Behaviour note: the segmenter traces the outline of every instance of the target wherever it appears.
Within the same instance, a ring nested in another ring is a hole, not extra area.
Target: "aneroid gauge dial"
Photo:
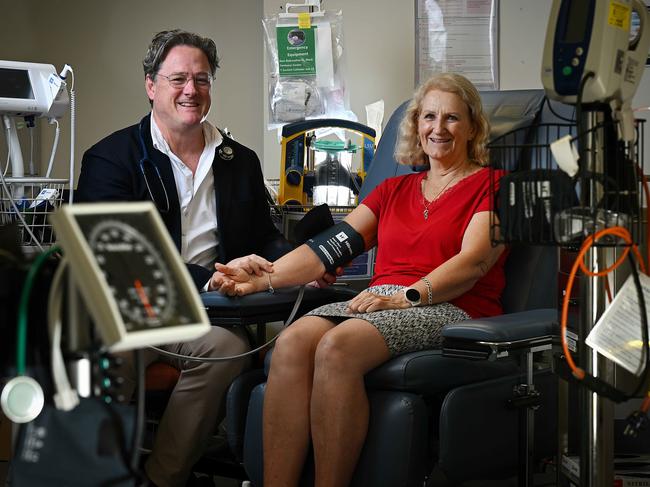
[[[162,326],[174,316],[177,301],[173,284],[169,271],[159,252],[143,234],[127,223],[116,220],[105,220],[100,222],[90,231],[88,241],[97,262],[102,271],[122,316],[126,327],[130,331]],[[190,321],[179,316],[181,323]]]
[[[79,291],[104,344],[113,352],[154,345],[192,340],[209,331],[210,324],[198,292],[184,263],[159,214],[151,202],[117,203],[77,203],[59,208],[50,218],[65,259],[68,263],[73,283]]]

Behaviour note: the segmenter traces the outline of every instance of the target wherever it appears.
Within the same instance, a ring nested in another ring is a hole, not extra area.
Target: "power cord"
[[[268,347],[275,342],[279,335],[279,333],[262,345],[252,350],[241,354],[223,357],[195,357],[167,351],[154,346],[147,347],[162,355],[191,362],[220,362],[240,359],[254,354]],[[302,302],[305,290],[305,286],[304,285],[300,287],[299,292],[294,305],[287,320],[283,324],[283,328],[287,327],[292,323],[299,308]]]
[[[55,134],[52,147],[47,169],[45,176],[47,178],[49,178],[51,174],[58,146],[60,134],[60,126],[58,120],[54,118],[48,120],[50,124],[55,124]]]
[[[569,275],[562,305],[561,320],[561,337],[562,347],[565,359],[570,368],[575,379],[582,381],[592,390],[617,402],[621,402],[629,399],[638,393],[644,385],[650,366],[650,351],[648,341],[647,319],[645,302],[635,262],[630,255],[631,249],[637,257],[638,264],[643,272],[646,272],[643,259],[638,248],[633,242],[627,229],[620,227],[611,227],[597,232],[587,238],[581,247]],[[639,366],[643,370],[642,377],[633,393],[629,395],[617,389],[613,386],[590,374],[575,364],[568,344],[567,333],[568,311],[571,293],[578,270],[591,277],[600,277],[605,276],[618,267],[628,255],[629,256],[641,310],[642,332],[644,346],[645,362]],[[601,271],[594,272],[587,268],[584,262],[584,256],[601,238],[612,235],[621,239],[628,244],[624,249],[613,265]]]
[[[74,182],[75,148],[76,116],[76,93],[74,87],[74,69],[66,63],[59,76],[67,85],[67,76],[69,72],[71,76],[71,80],[69,93],[70,99],[70,149],[69,172],[69,203],[73,204]]]
[[[136,418],[131,448],[131,459],[130,464],[132,472],[139,472],[139,462],[144,430],[145,416],[145,368],[142,350],[134,350],[134,363],[136,374]]]
[[[563,121],[570,123],[574,123],[575,121],[574,119],[568,118],[561,115],[556,112],[553,108],[551,104],[550,100],[546,95],[544,98],[544,102],[547,106],[550,112],[557,118]]]
[[[52,376],[55,386],[54,403],[57,409],[65,411],[69,411],[75,408],[79,403],[79,398],[76,390],[71,387],[67,374],[61,348],[62,323],[61,316],[61,311],[63,294],[62,279],[65,273],[67,266],[67,261],[62,260],[55,272],[51,286],[48,301],[48,328],[50,336],[51,346],[51,360]]]
[[[650,395],[647,394],[640,408],[629,415],[626,421],[626,425],[623,434],[630,437],[636,438],[641,430],[645,430],[650,422],[647,414],[650,407]]]

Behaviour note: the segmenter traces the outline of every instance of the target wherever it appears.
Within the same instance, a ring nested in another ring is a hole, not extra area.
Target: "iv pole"
[[[614,481],[613,462],[613,438],[614,402],[593,392],[581,383],[578,392],[578,408],[580,412],[580,486],[611,487]],[[580,291],[581,307],[580,305],[578,353],[582,368],[587,372],[613,384],[613,366],[588,347],[584,340],[606,307],[606,301],[603,286],[599,285],[597,276],[582,276]],[[604,158],[606,153],[600,145],[606,139],[603,132],[605,128],[596,128],[603,119],[602,112],[585,112],[581,126],[586,128],[581,153],[586,169],[593,174],[603,174],[606,164]],[[595,272],[604,267],[603,262],[612,262],[611,257],[616,252],[615,248],[592,247],[585,259],[587,266]],[[582,192],[583,204],[595,209],[603,196],[602,186],[596,186],[592,180],[588,187],[583,187]],[[583,178],[581,182],[585,183],[587,179]]]

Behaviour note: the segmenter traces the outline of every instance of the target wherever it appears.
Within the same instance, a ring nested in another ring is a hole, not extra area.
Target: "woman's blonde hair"
[[[416,90],[412,99],[408,105],[399,128],[398,142],[395,151],[395,158],[400,164],[411,165],[429,166],[429,161],[420,144],[418,133],[418,121],[421,111],[421,103],[425,96],[432,90],[438,90],[455,94],[465,102],[469,109],[470,119],[475,131],[474,137],[468,142],[468,156],[471,161],[483,166],[488,165],[488,150],[486,146],[489,133],[489,123],[483,109],[481,99],[478,91],[470,81],[462,75],[454,73],[440,73],[432,76]]]

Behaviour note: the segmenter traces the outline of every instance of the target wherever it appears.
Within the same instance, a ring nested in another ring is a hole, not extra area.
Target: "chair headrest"
[[[543,105],[544,97],[544,90],[512,90],[510,91],[484,91],[480,93],[485,111],[491,126],[490,140],[510,131],[533,124]],[[394,153],[398,135],[399,127],[409,101],[409,99],[398,107],[389,118],[358,197],[360,202],[384,179],[412,172],[414,168],[406,165],[398,164],[394,157]]]

